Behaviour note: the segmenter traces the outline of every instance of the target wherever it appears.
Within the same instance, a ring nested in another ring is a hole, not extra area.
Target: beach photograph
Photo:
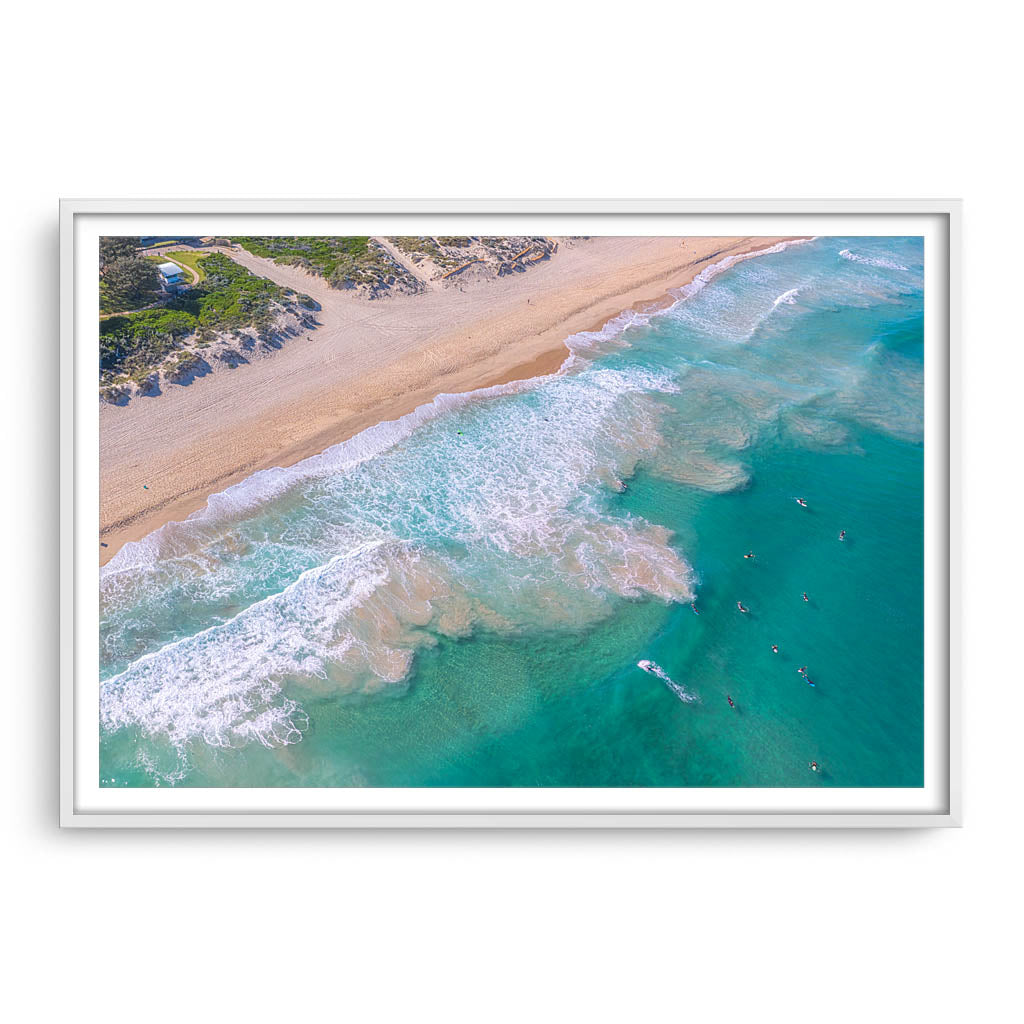
[[[100,236],[98,249],[99,559],[99,780],[101,787],[595,787],[921,788],[924,784],[924,246],[920,236]]]

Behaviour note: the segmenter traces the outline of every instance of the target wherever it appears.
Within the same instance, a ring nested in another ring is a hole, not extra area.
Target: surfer
[[[802,498],[796,497],[794,500],[802,507],[807,508],[808,504],[806,500]]]
[[[797,669],[798,673],[806,676],[807,670],[807,668],[808,667],[804,666]]]
[[[742,557],[746,559],[754,559],[755,557],[754,552],[750,551]]]
[[[802,597],[804,602],[809,602],[809,598],[807,592],[802,592]]]
[[[730,707],[731,708],[735,708],[734,700],[730,697],[732,696],[727,695],[727,701]]]
[[[700,614],[695,601],[690,602],[690,606],[693,612],[698,615]]]
[[[737,606],[738,610],[742,613],[748,613],[749,609],[743,605],[741,601],[737,601]]]
[[[840,541],[844,541],[846,536],[846,532],[845,529],[842,529],[839,534],[839,539]]]
[[[773,643],[771,647],[772,652],[777,654],[779,651],[778,645]]]
[[[811,761],[808,765],[811,771],[817,772],[821,769],[816,761]]]

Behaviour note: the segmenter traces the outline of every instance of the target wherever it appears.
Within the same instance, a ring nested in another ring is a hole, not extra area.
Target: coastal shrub
[[[181,384],[189,375],[199,370],[204,365],[204,360],[197,353],[186,351],[171,358],[163,367],[166,377],[170,380]]]
[[[130,309],[152,301],[159,286],[159,275],[156,267],[151,261],[131,255],[117,258],[105,265],[102,274],[104,296],[107,303],[115,309]]]
[[[129,395],[129,389],[126,382],[122,381],[117,381],[104,384],[100,386],[100,396],[102,400],[111,404],[121,404]]]
[[[146,310],[135,313],[108,317],[99,324],[101,337],[110,335],[126,337],[132,340],[147,338],[157,334],[167,334],[173,336],[182,336],[192,333],[196,328],[197,318],[186,310],[165,308]]]
[[[280,264],[302,266],[329,280],[337,274],[340,268],[357,264],[371,253],[369,236],[244,236],[231,239],[255,255],[270,259]]]
[[[134,236],[104,236],[99,239],[99,257],[101,273],[107,265],[118,259],[134,257],[141,244],[141,238]]]
[[[207,278],[181,299],[182,306],[194,312],[201,327],[228,330],[251,326],[268,316],[272,303],[282,301],[284,297],[283,288],[266,279],[258,277],[219,253],[213,253],[203,260]]]
[[[445,270],[457,266],[466,259],[464,254],[453,255],[445,251],[445,247],[462,248],[470,244],[471,239],[466,236],[445,236],[437,238],[426,236],[396,236],[391,238],[392,243],[416,262],[426,258]]]
[[[219,332],[239,332],[253,327],[267,337],[274,326],[273,304],[284,299],[284,290],[272,282],[254,275],[221,253],[211,253],[203,258],[204,279],[186,292],[169,300],[159,308],[108,317],[100,322],[100,371],[122,371],[132,374],[148,373],[189,336],[197,333],[200,341],[208,343]]]

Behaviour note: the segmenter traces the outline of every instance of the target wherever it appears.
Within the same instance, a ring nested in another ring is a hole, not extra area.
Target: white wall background
[[[3,435],[5,443],[2,780],[4,789],[3,1000],[17,1020],[91,1020],[323,1019],[820,1021],[1010,1019],[1019,952],[1021,810],[1013,755],[1021,718],[1018,614],[1020,423],[1020,28],[1007,5],[732,3],[687,10],[680,4],[449,3],[443,4],[248,3],[15,5],[5,13],[2,281]],[[966,828],[944,832],[621,834],[60,834],[56,829],[56,466],[57,198],[61,196],[960,196],[966,199],[964,557]]]

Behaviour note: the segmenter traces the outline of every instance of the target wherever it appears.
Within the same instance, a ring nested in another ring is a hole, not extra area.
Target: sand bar
[[[381,421],[398,418],[442,393],[457,393],[558,371],[566,356],[565,338],[577,332],[597,329],[627,308],[649,308],[709,265],[730,255],[761,250],[785,239],[774,237],[607,237],[562,245],[550,259],[524,272],[456,288],[371,300],[330,288],[318,277],[238,251],[230,255],[253,272],[312,296],[320,303],[319,326],[307,336],[290,340],[270,358],[199,378],[186,386],[162,384],[162,395],[133,398],[126,406],[100,405],[100,563],[108,561],[123,544],[204,507],[209,496],[261,469],[294,464]]]

